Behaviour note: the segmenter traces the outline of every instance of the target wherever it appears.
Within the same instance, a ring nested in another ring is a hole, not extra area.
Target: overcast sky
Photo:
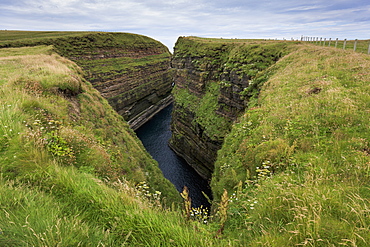
[[[46,30],[65,31],[114,31],[135,33],[145,35],[160,41],[172,49],[179,36],[190,36],[235,38],[274,38],[299,39],[301,35],[308,36],[345,39],[370,39],[370,0],[364,0],[238,0],[106,0],[0,0],[0,30],[30,30],[41,31]]]

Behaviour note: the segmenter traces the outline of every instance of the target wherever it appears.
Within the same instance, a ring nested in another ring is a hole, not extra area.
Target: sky
[[[370,0],[364,0],[271,0],[0,0],[0,30],[55,31],[101,31],[126,32],[144,35],[155,39],[166,45],[171,50],[179,36],[197,36],[202,37],[225,38],[300,39],[300,36],[347,39],[370,39]]]

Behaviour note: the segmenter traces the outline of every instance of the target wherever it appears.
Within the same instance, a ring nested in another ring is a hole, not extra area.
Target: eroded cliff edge
[[[171,63],[174,73],[175,88],[173,92],[175,100],[171,129],[173,133],[170,143],[171,148],[182,157],[202,176],[207,179],[211,178],[218,150],[221,148],[224,138],[239,115],[243,113],[246,107],[253,106],[257,97],[261,84],[268,79],[269,73],[262,73],[288,52],[288,47],[286,43],[237,40],[207,39],[192,37],[180,37],[175,46],[173,58]]]
[[[156,113],[168,105],[172,102],[171,92],[172,88],[172,76],[169,69],[171,55],[166,46],[151,38],[135,34],[125,33],[92,33],[85,35],[59,39],[53,42],[57,50],[61,55],[65,56],[74,61],[86,72],[86,79],[107,99],[110,104],[129,124],[132,129],[137,129]]]

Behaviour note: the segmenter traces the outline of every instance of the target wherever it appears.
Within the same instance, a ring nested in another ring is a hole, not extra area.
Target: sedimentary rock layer
[[[174,55],[170,65],[174,71],[174,81],[176,85],[173,93],[175,100],[173,115],[172,129],[173,133],[170,144],[174,151],[183,157],[203,178],[210,178],[213,171],[213,165],[217,156],[217,152],[221,147],[224,138],[239,115],[243,113],[248,105],[252,104],[251,99],[255,98],[259,90],[259,86],[267,77],[262,72],[278,60],[284,52],[284,45],[275,44],[271,45],[267,42],[249,42],[233,40],[224,40],[204,39],[193,37],[180,37],[175,46]]]
[[[172,89],[172,76],[170,72],[170,59],[171,55],[167,48],[159,42],[147,37],[139,35],[123,33],[97,33],[78,37],[72,37],[58,40],[54,42],[58,52],[74,61],[84,69],[86,79],[106,98],[116,111],[130,123],[135,122],[135,128],[139,127],[148,120],[141,116],[151,116],[163,106],[163,100],[168,98]],[[141,121],[136,121],[138,117]]]

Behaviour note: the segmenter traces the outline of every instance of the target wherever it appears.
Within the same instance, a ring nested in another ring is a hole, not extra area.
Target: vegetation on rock
[[[266,69],[272,65],[291,50],[296,43],[258,41],[211,39],[204,39],[193,37],[182,37],[176,42],[172,64],[175,75],[176,88],[172,91],[175,99],[175,106],[173,116],[173,136],[171,140],[171,146],[181,155],[200,173],[206,178],[210,178],[212,172],[217,150],[221,147],[224,138],[230,131],[232,124],[247,106],[251,107],[255,104],[261,85],[267,80],[270,73],[265,73]],[[202,156],[207,158],[200,160]],[[185,113],[187,118],[182,117]]]
[[[19,48],[8,48],[0,50],[1,85],[0,90],[0,189],[0,246],[76,246],[81,245],[112,246],[126,244],[140,245],[164,241],[170,245],[170,238],[178,245],[196,244],[202,240],[190,237],[192,230],[182,227],[181,218],[176,212],[164,212],[161,205],[169,205],[180,200],[180,196],[172,184],[164,178],[155,161],[151,158],[126,122],[119,116],[90,84],[82,78],[82,72],[74,63],[52,52],[51,47],[42,46]],[[177,232],[185,232],[180,237]]]
[[[367,55],[333,49],[308,46],[300,46],[297,50],[283,58],[270,69],[276,71],[263,86],[256,105],[253,109],[247,109],[246,113],[235,123],[231,132],[226,138],[222,148],[219,152],[212,181],[212,188],[216,202],[220,198],[226,188],[233,197],[229,204],[228,219],[225,225],[225,235],[239,239],[242,245],[259,246],[291,246],[295,245],[310,246],[366,246],[370,240],[370,221],[368,216],[370,201],[369,172],[370,162],[369,149],[370,131],[368,123],[370,119],[369,109],[370,105],[369,75],[370,59]]]
[[[138,117],[143,111],[151,106],[155,106],[163,99],[169,96],[172,89],[171,74],[169,70],[170,54],[167,47],[155,40],[145,36],[135,34],[125,33],[87,32],[36,32],[14,31],[0,31],[0,47],[15,47],[45,45],[53,45],[55,51],[59,54],[74,61],[83,69],[85,79],[89,81],[106,98],[116,111],[128,121]]]
[[[194,133],[205,133],[211,142],[223,139],[223,146],[218,152],[211,184],[214,195],[213,207],[210,216],[205,209],[194,209],[189,207],[191,201],[186,190],[181,194],[185,202],[184,210],[179,209],[175,203],[181,199],[174,186],[164,179],[156,163],[144,149],[128,125],[84,78],[82,70],[74,63],[56,54],[53,46],[40,46],[0,49],[0,246],[277,246],[368,246],[370,239],[370,148],[369,144],[370,96],[370,56],[354,52],[294,43],[204,39],[192,37],[180,39],[175,50],[174,64],[186,66],[174,75],[187,79],[176,86],[175,96],[178,100],[178,116],[196,116],[188,123],[194,126]],[[229,88],[249,82],[234,102],[234,107],[244,101],[246,109],[238,110],[238,118],[231,119],[232,109],[219,106],[230,95]],[[45,39],[57,34],[36,33],[31,43]],[[23,46],[30,40],[21,40],[16,46]],[[224,118],[228,126],[214,122]],[[80,35],[75,33],[57,33],[61,35]],[[256,56],[252,63],[247,56]],[[215,60],[205,54],[215,56]]]

